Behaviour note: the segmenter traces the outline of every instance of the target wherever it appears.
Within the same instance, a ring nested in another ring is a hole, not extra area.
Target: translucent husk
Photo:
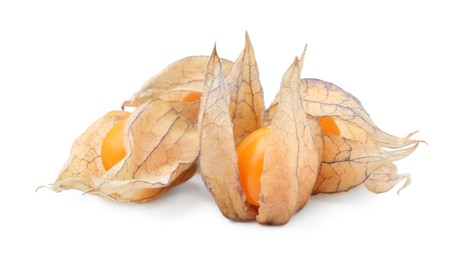
[[[296,59],[284,75],[279,93],[269,108],[265,112],[262,88],[259,79],[259,73],[250,39],[246,33],[245,48],[234,63],[219,58],[214,48],[212,55],[187,57],[170,65],[143,85],[141,89],[121,105],[137,108],[132,114],[120,111],[110,112],[95,122],[74,142],[69,159],[52,187],[52,190],[75,189],[120,201],[143,202],[158,198],[170,188],[190,179],[196,171],[195,161],[198,155],[202,178],[224,216],[237,221],[255,220],[262,224],[278,225],[287,223],[294,214],[305,206],[311,194],[342,192],[364,183],[368,189],[376,193],[388,191],[404,179],[403,189],[411,182],[410,174],[398,174],[394,161],[404,158],[412,153],[422,141],[410,139],[415,132],[400,138],[387,133],[376,126],[357,98],[334,84],[316,79],[300,79],[303,57]],[[261,127],[271,127],[271,136],[264,158],[259,208],[246,202],[244,191],[240,187],[236,147],[247,135]],[[101,145],[108,131],[118,122],[126,117],[123,135],[127,156],[109,170],[105,172],[100,157]],[[340,131],[340,135],[322,135],[317,117],[332,117]],[[191,93],[203,93],[202,99],[191,102],[183,101]]]
[[[182,102],[189,93],[202,93],[206,69],[210,56],[190,56],[177,61],[171,64],[159,73],[144,83],[140,90],[133,95],[130,99],[123,102],[122,107],[137,107],[145,102],[155,98],[159,98],[169,103],[181,114],[194,123],[198,115],[200,101],[196,100],[192,102]],[[232,62],[224,59],[220,59],[223,66],[222,74],[226,75],[232,66]]]
[[[296,59],[283,78],[280,95],[281,103],[271,125],[271,138],[266,149],[261,184],[260,204],[258,208],[247,203],[239,182],[236,146],[249,133],[263,126],[263,96],[258,77],[258,70],[250,40],[246,34],[246,47],[225,79],[222,74],[222,66],[215,50],[209,62],[199,117],[200,141],[200,148],[199,164],[202,177],[223,215],[228,218],[239,221],[255,220],[262,224],[278,225],[287,223],[293,214],[304,206],[310,197],[318,172],[321,156],[321,140],[320,129],[316,119],[306,115],[300,96],[299,85],[299,77],[302,64]]]
[[[121,111],[114,111],[107,114],[91,125],[74,143],[68,160],[56,181],[52,186],[52,190],[59,191],[66,189],[76,189],[120,201],[145,202],[159,197],[170,188],[183,182],[192,177],[196,170],[195,162],[199,148],[197,131],[195,126],[175,110],[172,106],[160,99],[154,99],[146,102],[138,107],[131,115]],[[123,134],[126,156],[109,170],[105,170],[101,161],[101,149],[102,143],[109,130],[117,123],[126,117]]]
[[[340,136],[325,135],[323,139],[323,157],[321,169],[312,193],[331,193],[346,191],[364,182],[369,190],[376,193],[385,192],[389,190],[402,180],[406,180],[402,188],[406,187],[411,181],[409,174],[398,174],[394,161],[399,160],[411,154],[422,141],[410,139],[414,132],[401,139],[385,132],[375,125],[373,121],[363,107],[358,99],[341,88],[331,83],[316,79],[301,79],[301,91],[303,98],[303,103],[308,113],[315,117],[326,116],[332,117],[340,130]],[[279,101],[277,96],[265,114],[265,122],[270,122],[278,109]]]

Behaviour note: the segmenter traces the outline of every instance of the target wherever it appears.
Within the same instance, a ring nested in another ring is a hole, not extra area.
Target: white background
[[[285,257],[297,259],[412,259],[418,257],[437,259],[455,259],[455,163],[454,104],[456,45],[454,37],[456,20],[451,2],[435,1],[380,1],[373,3],[348,1],[308,3],[304,1],[276,1],[272,4],[241,1],[132,1],[128,4],[116,1],[0,1],[0,94],[2,122],[0,129],[1,172],[0,259],[167,259],[172,257],[236,259],[272,257],[278,259]],[[130,97],[149,78],[173,61],[191,55],[209,55],[215,42],[220,56],[234,60],[243,48],[245,30],[249,31],[254,46],[268,105],[278,90],[282,74],[308,42],[308,48],[303,76],[323,79],[339,85],[359,98],[376,123],[387,132],[401,136],[415,130],[421,130],[417,137],[428,142],[408,158],[398,163],[399,171],[412,174],[413,183],[398,196],[395,189],[385,194],[376,195],[367,191],[364,186],[342,194],[316,196],[284,227],[266,227],[253,223],[236,223],[223,218],[198,175],[157,201],[144,204],[117,203],[75,191],[56,193],[44,188],[35,193],[36,186],[53,182],[67,158],[73,141],[94,121],[109,110],[118,109],[122,101]]]

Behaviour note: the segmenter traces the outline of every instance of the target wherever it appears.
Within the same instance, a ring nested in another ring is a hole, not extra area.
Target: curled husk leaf
[[[201,107],[198,119],[198,125],[200,136],[200,146],[199,165],[202,178],[212,195],[223,215],[229,219],[243,221],[254,219],[257,213],[255,208],[247,203],[239,181],[239,175],[237,163],[236,144],[235,146],[233,131],[233,124],[230,113],[230,99],[229,90],[225,84],[224,79],[221,73],[221,64],[214,48],[214,51],[208,64],[203,94],[201,102]]]
[[[263,126],[263,96],[258,77],[258,71],[251,44],[247,34],[245,48],[239,57],[225,80],[222,74],[222,65],[214,49],[208,66],[199,116],[200,148],[199,164],[202,177],[223,215],[228,218],[239,221],[255,220],[262,224],[280,225],[287,223],[293,214],[304,206],[311,194],[319,168],[321,156],[320,150],[321,138],[319,126],[315,119],[306,115],[300,96],[299,86],[300,64],[297,59],[283,77],[280,95],[281,103],[271,125],[271,139],[266,149],[261,183],[260,206],[256,207],[246,202],[245,195],[240,185],[236,148],[237,142],[251,132]],[[250,127],[234,127],[239,122]],[[243,115],[250,115],[242,119]]]
[[[271,122],[271,138],[265,152],[263,171],[261,181],[260,205],[257,220],[261,223],[282,224],[287,223],[293,214],[304,207],[310,196],[319,171],[321,159],[321,130],[316,119],[307,115],[303,105],[300,90],[300,73],[302,65],[296,60],[284,76],[279,96],[279,107]]]
[[[198,115],[200,101],[196,100],[192,102],[182,102],[189,93],[202,93],[206,68],[209,60],[209,56],[190,56],[177,61],[171,64],[159,73],[144,83],[140,90],[133,95],[130,99],[123,102],[122,107],[136,107],[154,98],[159,98],[169,103],[181,114],[194,123]],[[223,65],[223,74],[226,75],[232,66],[232,62],[224,59],[220,59]]]
[[[409,174],[398,174],[396,167],[392,162],[404,158],[413,152],[421,141],[410,139],[414,132],[403,138],[399,138],[385,132],[375,125],[369,115],[365,110],[358,99],[334,84],[317,79],[301,79],[301,88],[304,107],[309,114],[316,117],[332,117],[340,131],[340,135],[323,135],[323,156],[321,169],[312,193],[333,193],[348,190],[362,183],[371,191],[376,193],[385,192],[389,190],[402,180],[406,180],[402,188],[406,187],[411,181]],[[277,96],[265,114],[265,119],[267,123],[271,121],[278,109],[279,100]]]
[[[252,132],[263,126],[264,106],[264,101],[263,90],[259,78],[258,66],[254,55],[254,51],[248,34],[246,32],[245,39],[245,46],[244,50],[235,61],[231,70],[225,79],[226,86],[229,86],[230,108],[230,114],[233,124],[233,133],[235,140],[235,145],[238,146],[243,139]],[[222,67],[224,66],[222,62]]]
[[[65,189],[76,189],[119,201],[145,202],[159,197],[170,188],[187,180],[194,175],[196,168],[195,161],[199,151],[198,134],[195,126],[175,110],[172,106],[160,99],[152,99],[142,104],[131,114],[121,111],[114,111],[107,114],[94,123],[74,142],[69,159],[51,189],[58,191]],[[123,159],[107,171],[103,167],[100,154],[103,140],[111,128],[121,120],[126,118],[123,133],[126,155]]]

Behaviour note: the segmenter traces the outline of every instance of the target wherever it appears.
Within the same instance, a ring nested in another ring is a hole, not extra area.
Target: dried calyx
[[[414,132],[403,138],[398,138],[383,131],[375,125],[370,117],[356,98],[335,85],[318,79],[301,79],[304,55],[295,59],[284,75],[279,92],[270,107],[265,111],[263,92],[259,79],[259,72],[250,38],[246,33],[245,48],[234,63],[218,57],[215,47],[211,56],[187,57],[172,64],[145,83],[141,89],[121,106],[135,108],[131,114],[124,111],[111,111],[95,122],[74,142],[69,159],[52,188],[56,191],[75,189],[120,201],[144,202],[158,198],[169,189],[191,178],[195,173],[198,160],[202,178],[224,216],[235,221],[255,220],[262,224],[280,225],[288,222],[293,215],[304,207],[312,194],[346,191],[364,182],[368,189],[376,193],[388,191],[405,178],[403,189],[410,183],[410,174],[398,174],[394,162],[411,154],[422,141],[410,139]]]
[[[406,180],[402,188],[406,187],[411,181],[409,174],[398,174],[397,169],[393,162],[404,158],[412,153],[422,141],[410,139],[416,131],[403,138],[398,138],[383,131],[375,125],[369,115],[365,110],[358,99],[341,88],[331,83],[316,79],[301,79],[301,86],[302,100],[307,112],[312,116],[331,118],[338,129],[336,133],[323,133],[323,156],[321,168],[313,193],[333,193],[348,190],[364,182],[368,189],[375,193],[385,192],[389,190],[402,180]],[[279,100],[277,96],[265,114],[266,121],[271,121],[279,106]]]
[[[162,71],[144,83],[140,90],[133,95],[130,99],[123,102],[122,107],[136,107],[154,98],[158,98],[168,103],[174,107],[176,111],[194,123],[198,114],[202,89],[206,72],[206,68],[209,60],[209,56],[191,56],[182,59],[171,64]],[[232,66],[232,62],[224,59],[220,59],[223,66],[223,75],[226,75]]]
[[[76,139],[71,150],[70,157],[52,187],[56,192],[65,189],[76,189],[119,201],[144,202],[158,198],[170,188],[184,182],[193,176],[196,171],[196,160],[199,150],[199,144],[197,130],[194,123],[198,114],[203,82],[209,57],[205,56],[193,56],[176,61],[145,83],[142,88],[129,99],[122,104],[122,108],[127,107],[135,108],[132,114],[122,111],[111,111],[91,125],[80,137]],[[232,61],[222,60],[226,74],[232,65]]]
[[[60,191],[64,189],[78,189],[86,192],[121,201],[143,202],[158,198],[168,189],[187,180],[195,173],[196,168],[195,161],[199,150],[197,128],[183,117],[169,104],[159,99],[153,99],[140,106],[129,116],[127,112],[117,111],[111,112],[99,119],[93,124],[74,142],[69,159],[53,186],[54,191]],[[108,133],[116,124],[125,119],[121,133],[125,151],[125,156],[107,170],[102,161],[102,145]]]
[[[304,53],[300,59],[296,59],[284,75],[279,93],[269,108],[264,112],[263,98],[258,69],[249,37],[246,34],[246,47],[225,77],[222,71],[223,67],[214,48],[207,70],[199,117],[200,152],[199,161],[202,177],[223,215],[230,219],[242,221],[255,220],[262,224],[278,225],[287,223],[292,215],[304,207],[311,194],[346,191],[364,182],[368,189],[376,193],[388,191],[405,178],[404,189],[410,182],[410,174],[398,174],[393,161],[401,159],[412,153],[422,141],[410,139],[414,132],[402,139],[386,133],[377,127],[357,99],[342,89],[330,83],[315,79],[300,79]]]
[[[293,214],[304,206],[308,200],[317,177],[321,158],[321,137],[319,124],[315,118],[307,116],[301,101],[300,86],[300,74],[302,63],[297,58],[284,75],[280,92],[278,109],[270,124],[270,132],[264,153],[264,162],[262,166],[258,207],[246,201],[245,193],[241,186],[236,146],[253,131],[264,127],[263,118],[264,109],[262,92],[258,77],[258,69],[250,41],[247,35],[245,49],[234,64],[226,79],[222,75],[220,62],[216,52],[214,51],[209,62],[199,117],[200,141],[200,152],[199,161],[202,177],[223,214],[230,219],[243,221],[256,219],[260,224],[286,224]]]

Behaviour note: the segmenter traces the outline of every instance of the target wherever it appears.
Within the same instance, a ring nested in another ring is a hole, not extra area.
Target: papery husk
[[[223,215],[232,220],[243,221],[256,219],[261,224],[281,225],[287,223],[293,214],[304,206],[310,195],[317,175],[321,157],[320,149],[316,148],[321,146],[319,126],[315,118],[307,117],[300,98],[299,83],[300,63],[296,60],[285,76],[282,84],[283,104],[279,109],[280,113],[273,121],[271,128],[271,140],[266,151],[264,162],[264,169],[261,181],[261,187],[260,208],[256,207],[247,203],[239,181],[238,163],[236,149],[236,143],[249,133],[255,130],[254,127],[245,128],[239,127],[236,132],[235,123],[244,122],[243,125],[262,127],[262,106],[257,102],[263,102],[261,87],[259,83],[257,67],[250,41],[246,34],[246,47],[233,66],[232,70],[225,80],[221,72],[221,64],[214,48],[208,67],[198,122],[200,134],[200,148],[199,165],[202,177]],[[245,117],[239,120],[245,114],[250,116]]]
[[[250,38],[246,32],[245,37],[245,47],[243,52],[239,55],[225,79],[223,71],[223,64],[217,54],[215,46],[208,65],[206,75],[198,122],[198,126],[200,134],[200,151],[199,164],[203,180],[210,191],[223,215],[230,219],[241,221],[253,220],[257,214],[257,208],[247,203],[245,199],[245,195],[240,186],[236,148],[238,144],[244,137],[262,126],[264,110],[264,102],[262,89],[259,80],[259,72]]]
[[[239,56],[233,65],[232,69],[226,77],[225,84],[229,86],[230,108],[230,113],[233,124],[233,133],[236,147],[250,133],[263,126],[264,106],[264,101],[263,90],[259,78],[259,72],[257,63],[254,55],[254,51],[247,31],[245,34],[245,47],[243,51]]]
[[[260,205],[257,221],[263,224],[281,225],[287,223],[293,214],[304,207],[310,196],[319,171],[321,158],[321,130],[316,119],[312,117],[308,117],[302,102],[300,87],[300,72],[302,66],[297,58],[292,65],[284,75],[280,92],[278,109],[271,121],[271,137],[265,153],[263,171],[261,179]]]
[[[340,136],[325,135],[323,139],[323,158],[320,172],[313,190],[313,194],[322,193],[333,193],[348,190],[362,183],[366,183],[367,188],[371,191],[376,193],[385,192],[392,188],[402,179],[407,179],[402,188],[407,186],[411,180],[409,174],[397,174],[397,169],[391,162],[404,158],[413,152],[421,141],[409,139],[417,132],[411,133],[404,138],[400,138],[387,133],[376,126],[357,98],[341,88],[331,83],[316,79],[301,79],[301,90],[303,98],[303,103],[308,113],[315,117],[328,116],[333,118],[340,131]],[[278,108],[278,98],[277,96],[265,114],[266,123],[270,122]]]
[[[210,56],[190,56],[177,61],[171,64],[159,73],[144,83],[140,90],[133,95],[130,99],[123,102],[122,107],[137,107],[151,99],[159,98],[169,103],[181,114],[194,123],[198,115],[200,102],[198,100],[191,102],[183,102],[184,98],[190,93],[202,93],[206,69]],[[225,75],[230,71],[233,63],[224,59],[220,59],[223,66],[222,74]]]
[[[239,180],[238,164],[233,129],[233,124],[230,113],[230,89],[225,85],[221,65],[215,47],[208,65],[198,121],[198,125],[200,134],[200,143],[199,166],[202,178],[205,184],[211,193],[220,210],[224,216],[230,219],[238,221],[245,221],[254,219],[257,212],[255,208],[247,203],[245,199],[245,195],[240,185]]]
[[[417,132],[411,133],[404,138],[400,138],[387,133],[377,127],[358,99],[334,84],[317,79],[301,79],[301,88],[304,105],[309,114],[316,117],[325,116],[335,117],[355,124],[366,131],[378,144],[388,148],[401,148],[419,142],[418,140],[411,140],[410,137]],[[268,109],[265,114],[265,121],[269,122],[277,110],[278,102],[277,96]]]
[[[324,145],[323,158],[320,172],[316,183],[313,190],[313,194],[320,193],[333,193],[342,191],[346,191],[365,182],[369,190],[378,193],[385,192],[394,187],[393,183],[396,184],[404,178],[408,178],[403,188],[410,183],[410,175],[398,175],[396,168],[391,162],[405,158],[417,148],[418,144],[403,149],[393,150],[384,150],[379,145],[372,143],[367,143],[338,136],[324,135]],[[389,182],[387,189],[379,182]],[[378,182],[378,184],[373,183]]]
[[[168,189],[185,181],[192,177],[196,170],[195,161],[199,150],[198,135],[196,127],[179,113],[169,104],[159,99],[152,99],[141,105],[130,115],[126,112],[116,111],[108,113],[93,124],[75,141],[71,150],[70,157],[53,186],[52,190],[59,191],[66,189],[76,189],[119,201],[144,202],[158,198]],[[103,140],[111,128],[117,123],[126,117],[123,134],[126,156],[106,172],[101,161],[101,148]]]

